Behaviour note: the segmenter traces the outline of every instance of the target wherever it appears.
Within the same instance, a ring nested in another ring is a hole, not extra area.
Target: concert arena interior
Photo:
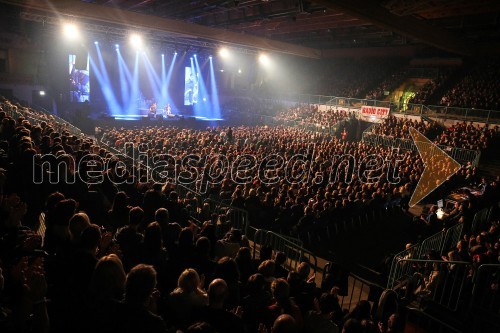
[[[0,333],[136,332],[157,333],[417,333],[500,332],[500,53],[500,1],[494,0],[39,0],[0,0]]]

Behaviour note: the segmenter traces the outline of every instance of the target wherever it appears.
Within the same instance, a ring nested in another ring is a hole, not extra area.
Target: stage
[[[221,118],[213,118],[204,116],[200,116],[194,115],[191,110],[182,110],[184,111],[177,110],[170,115],[166,115],[162,113],[150,114],[149,109],[144,108],[140,108],[134,113],[128,114],[116,113],[112,113],[108,115],[116,120],[137,121],[142,120],[142,121],[161,122],[174,122],[178,121],[182,119],[194,119],[202,121],[208,121],[212,122],[217,121],[225,121]]]

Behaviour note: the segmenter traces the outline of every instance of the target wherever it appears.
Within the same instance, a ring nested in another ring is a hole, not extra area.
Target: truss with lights
[[[149,41],[156,43],[161,43],[173,49],[180,45],[198,48],[218,50],[223,47],[230,47],[231,51],[244,54],[252,55],[256,55],[260,52],[255,49],[245,48],[240,46],[217,43],[199,39],[182,37],[182,35],[178,35],[171,33],[148,32],[142,31],[143,36]],[[77,22],[81,29],[92,34],[110,36],[114,36],[120,39],[126,39],[130,34],[131,30],[140,31],[140,29],[134,29],[117,26],[92,23],[84,21],[80,21],[72,17],[67,17],[66,20],[70,22]],[[39,14],[28,11],[21,12],[21,19],[29,21],[37,22],[54,26],[59,26],[64,19],[44,14]]]

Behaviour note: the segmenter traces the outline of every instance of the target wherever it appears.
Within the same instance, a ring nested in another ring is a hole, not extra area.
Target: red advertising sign
[[[361,115],[367,117],[371,117],[384,118],[388,116],[391,109],[384,107],[366,106],[362,106],[361,111]]]

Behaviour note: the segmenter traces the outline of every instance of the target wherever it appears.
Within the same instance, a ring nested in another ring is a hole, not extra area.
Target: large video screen
[[[77,59],[77,55],[71,54],[69,56],[69,69],[70,91],[70,102],[86,102],[90,100],[90,83],[89,58],[87,53],[86,59]],[[77,65],[83,65],[79,67]]]
[[[198,83],[198,75],[192,67],[185,67],[185,80],[184,101],[184,105],[192,105],[198,103],[198,92],[199,88]]]

